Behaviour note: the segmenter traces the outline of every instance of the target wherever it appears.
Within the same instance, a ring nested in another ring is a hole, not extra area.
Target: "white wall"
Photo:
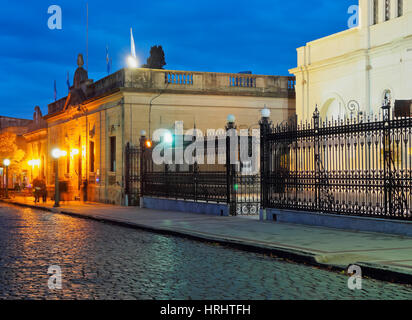
[[[359,27],[348,30],[320,39],[308,43],[303,47],[297,49],[298,57],[298,67],[289,71],[296,75],[296,102],[298,118],[304,120],[310,119],[317,104],[323,118],[349,115],[348,103],[353,100],[357,101],[360,106],[360,111],[366,114],[379,112],[384,91],[390,89],[393,99],[412,99],[412,82],[408,79],[412,72],[412,0],[404,0],[404,13],[403,17],[397,17],[397,0],[391,0],[391,20],[383,22],[384,16],[383,8],[385,0],[380,0],[380,23],[372,26],[372,0],[360,0],[360,9],[361,21]]]

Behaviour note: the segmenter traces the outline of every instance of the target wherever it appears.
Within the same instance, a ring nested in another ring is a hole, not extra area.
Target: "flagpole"
[[[87,18],[86,27],[86,70],[88,71],[88,41],[89,25],[89,14],[88,3],[86,3]]]

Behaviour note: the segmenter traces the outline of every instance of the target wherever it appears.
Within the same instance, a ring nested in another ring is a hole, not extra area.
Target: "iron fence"
[[[379,116],[350,118],[339,120],[321,121],[318,110],[314,111],[312,122],[303,124],[290,123],[274,126],[266,119],[261,120],[261,176],[261,194],[263,207],[270,208],[300,210],[348,215],[367,216],[381,218],[412,220],[412,196],[411,189],[412,167],[412,118],[399,118],[391,119],[391,112],[389,104]]]
[[[125,150],[125,193],[128,199],[128,205],[135,206],[139,205],[140,195],[140,177],[141,173],[140,168],[141,147],[132,146],[128,143]]]
[[[204,147],[196,149],[195,154],[197,160],[199,150],[203,150],[203,162],[196,161],[192,164],[156,164],[153,160],[153,148],[147,148],[141,140],[141,195],[145,196],[213,203],[228,203],[231,215],[259,215],[260,201],[260,182],[259,173],[249,171],[250,165],[239,161],[232,165],[230,152],[225,152],[230,149],[231,138],[225,134],[219,137],[209,138],[199,141]],[[177,148],[173,143],[171,147],[174,160]],[[259,143],[251,135],[247,143]],[[195,140],[183,145],[183,153]],[[233,151],[239,153],[239,147]],[[240,142],[240,137],[236,137]]]

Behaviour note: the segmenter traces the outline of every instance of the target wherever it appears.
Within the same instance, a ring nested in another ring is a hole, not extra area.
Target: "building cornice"
[[[412,35],[406,37],[397,39],[391,42],[386,43],[369,49],[361,49],[354,51],[338,56],[322,60],[308,65],[304,65],[293,68],[288,70],[291,74],[298,75],[303,72],[303,68],[306,71],[317,71],[328,68],[333,65],[338,66],[346,64],[350,61],[357,60],[361,60],[368,56],[377,56],[386,54],[388,51],[392,51],[396,48],[402,47],[407,50],[408,45],[412,43]]]

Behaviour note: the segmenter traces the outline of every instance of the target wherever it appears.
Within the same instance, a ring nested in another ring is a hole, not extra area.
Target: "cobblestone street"
[[[175,237],[159,235],[108,224],[30,209],[18,208],[2,204],[0,210],[0,299],[192,299],[412,299],[412,287],[364,279],[362,291],[352,291],[347,288],[347,276],[302,265],[294,264],[261,255]],[[63,290],[48,290],[48,276],[47,272],[50,265],[58,265],[62,268]]]

